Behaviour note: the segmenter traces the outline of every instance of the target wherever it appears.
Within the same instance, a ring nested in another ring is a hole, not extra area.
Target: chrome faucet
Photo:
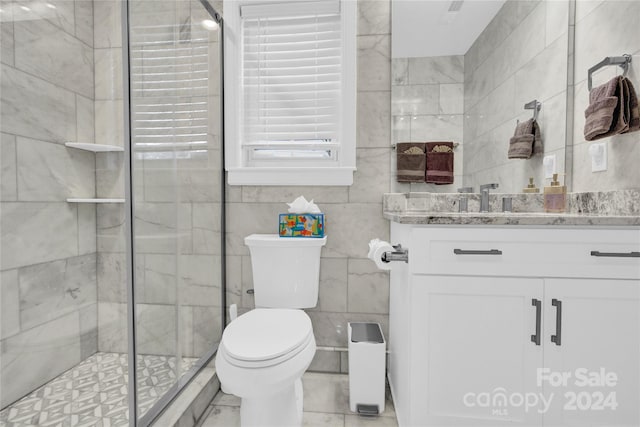
[[[481,197],[480,204],[480,213],[489,212],[489,192],[491,189],[495,189],[499,187],[499,184],[495,183],[486,184],[480,185],[480,193]]]
[[[473,187],[463,187],[457,189],[457,192],[462,193],[464,194],[460,196],[459,203],[459,212],[468,212],[468,198],[465,194],[469,193],[473,193]]]

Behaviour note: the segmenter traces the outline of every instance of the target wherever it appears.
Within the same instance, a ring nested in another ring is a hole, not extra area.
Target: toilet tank
[[[255,306],[266,308],[311,308],[317,305],[319,285],[319,271],[321,247],[325,245],[327,237],[319,238],[282,238],[277,235],[253,234],[245,238],[245,244],[249,247],[252,266]]]

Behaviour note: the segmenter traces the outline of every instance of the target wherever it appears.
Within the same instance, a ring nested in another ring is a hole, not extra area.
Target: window
[[[225,1],[226,28],[225,41],[225,139],[226,161],[230,185],[351,185],[355,168],[355,113],[356,103],[355,70],[356,44],[355,38],[356,18],[355,1],[324,0],[314,1],[296,1],[278,4],[253,1]]]

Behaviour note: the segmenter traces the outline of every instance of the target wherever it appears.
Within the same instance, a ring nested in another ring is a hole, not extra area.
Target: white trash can
[[[369,323],[349,322],[348,327],[348,345],[349,379],[350,410],[363,415],[375,416],[384,412],[385,404],[385,359],[386,345],[379,323]]]

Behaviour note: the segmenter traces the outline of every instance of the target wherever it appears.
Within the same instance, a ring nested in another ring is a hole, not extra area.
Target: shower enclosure
[[[0,106],[1,157],[0,196],[0,425],[148,425],[215,353],[224,322],[224,178],[222,136],[222,42],[221,16],[207,0],[128,0],[42,0],[34,1],[1,1],[0,6],[1,37]]]

